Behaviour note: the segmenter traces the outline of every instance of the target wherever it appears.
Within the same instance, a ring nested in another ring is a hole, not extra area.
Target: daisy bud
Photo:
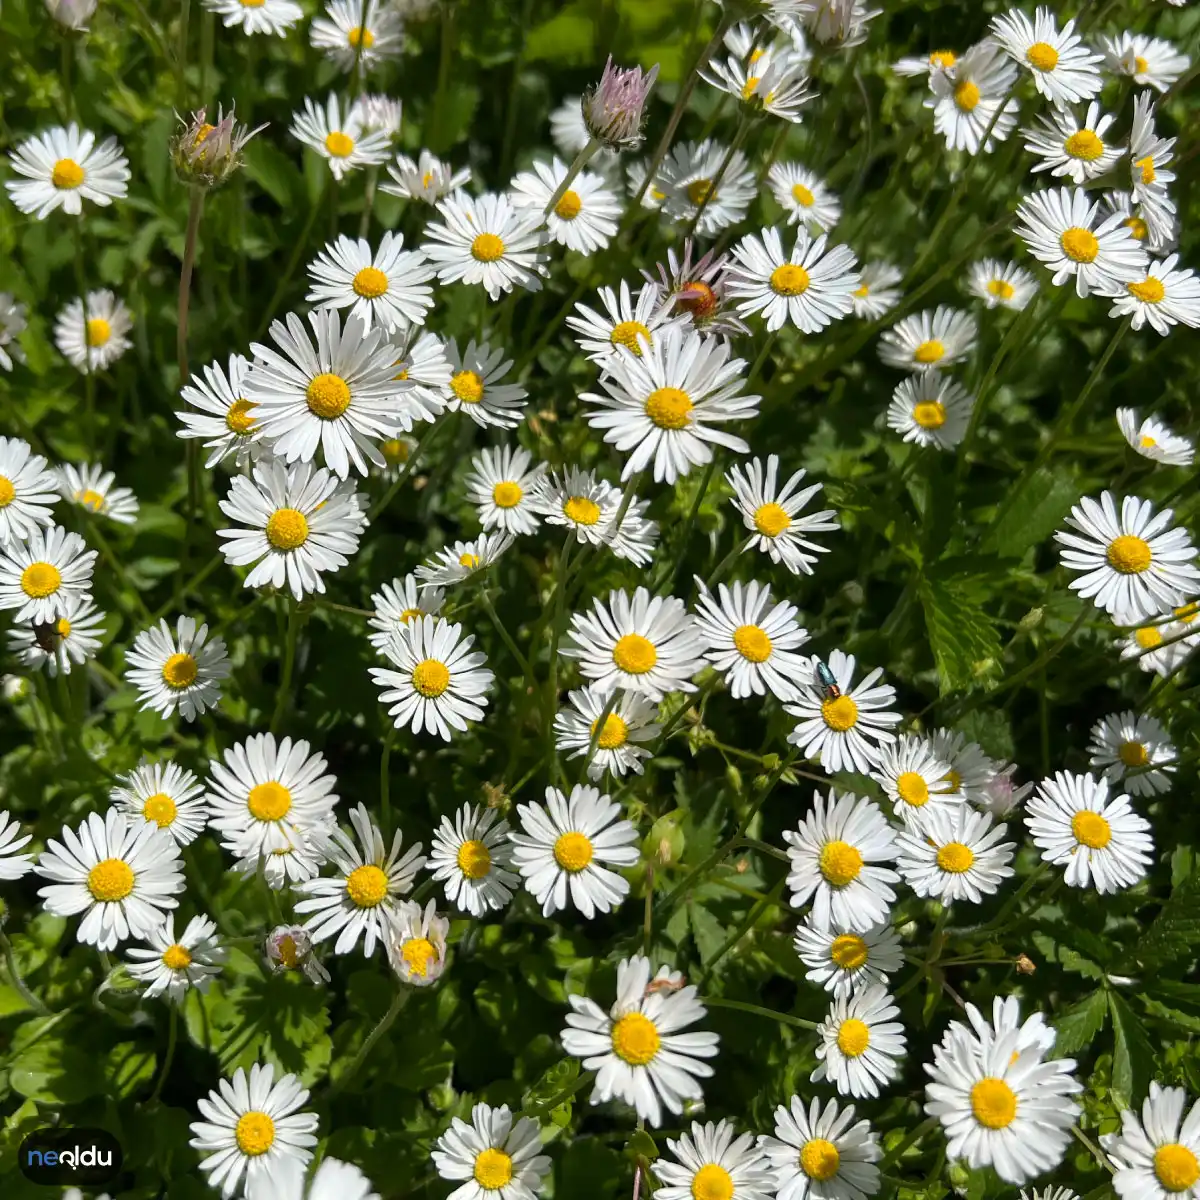
[[[591,138],[616,151],[634,148],[641,143],[645,104],[658,74],[658,64],[645,73],[639,68],[618,68],[609,56],[599,84],[583,95],[581,105],[585,124]]]
[[[204,188],[220,187],[242,164],[242,151],[247,142],[267,125],[262,125],[251,131],[236,121],[234,112],[225,115],[219,107],[216,124],[208,123],[204,109],[193,112],[189,122],[177,116],[183,128],[170,142],[170,153],[178,177],[184,183]]]
[[[86,30],[87,24],[97,7],[98,0],[45,0],[45,6],[48,13],[54,20],[67,29],[75,31]]]
[[[1034,974],[1037,968],[1035,962],[1025,954],[1021,953],[1015,960],[1015,967],[1019,973],[1029,975]]]
[[[29,681],[24,677],[10,674],[0,677],[0,693],[6,701],[13,703],[24,699],[30,692]]]
[[[301,925],[279,925],[267,937],[264,948],[269,965],[274,972],[300,970],[314,983],[325,983],[331,978],[313,955],[313,945],[310,935]]]

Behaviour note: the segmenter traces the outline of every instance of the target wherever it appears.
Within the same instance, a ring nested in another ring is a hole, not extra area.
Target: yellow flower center
[[[840,1154],[836,1146],[826,1139],[816,1138],[807,1141],[801,1149],[799,1157],[800,1168],[808,1178],[823,1182],[831,1179],[837,1174],[840,1164]]]
[[[1102,849],[1108,845],[1111,839],[1111,828],[1109,822],[1102,816],[1089,810],[1083,810],[1076,813],[1071,822],[1072,832],[1079,844],[1092,849]]]
[[[341,416],[351,404],[351,394],[348,384],[341,376],[329,373],[322,373],[313,378],[306,388],[306,399],[309,410],[315,415],[324,420],[332,420]]]
[[[265,531],[267,539],[273,548],[283,551],[290,551],[304,544],[308,537],[309,527],[306,518],[300,511],[290,508],[282,508],[274,512],[268,520]]]
[[[332,157],[345,158],[352,154],[355,146],[354,140],[341,131],[332,131],[324,139],[325,148]]]
[[[698,280],[686,282],[683,289],[691,294],[677,298],[677,305],[694,316],[703,318],[712,314],[718,306],[719,300],[713,288],[705,282]]]
[[[967,78],[956,84],[953,95],[956,106],[964,112],[971,112],[978,106],[981,96],[980,90],[977,84]]]
[[[86,321],[86,340],[89,347],[95,348],[102,347],[111,339],[111,324],[103,318],[95,317]]]
[[[942,427],[945,423],[947,414],[945,407],[940,401],[924,401],[916,404],[912,410],[912,416],[915,422],[923,428],[934,429]]]
[[[718,1165],[709,1163],[703,1166],[694,1174],[691,1186],[691,1194],[694,1200],[731,1200],[734,1190],[733,1180],[728,1171]]]
[[[1166,1191],[1176,1193],[1183,1192],[1193,1187],[1200,1177],[1200,1164],[1195,1153],[1187,1147],[1178,1143],[1169,1143],[1158,1148],[1154,1155],[1154,1172],[1158,1181]]]
[[[495,1148],[486,1148],[476,1158],[474,1168],[474,1178],[481,1187],[487,1190],[498,1190],[508,1185],[512,1178],[513,1166],[511,1157],[503,1151]]]
[[[370,49],[374,44],[376,38],[370,29],[359,26],[356,26],[347,31],[347,42],[353,48]]]
[[[352,287],[355,293],[361,297],[371,299],[376,298],[386,293],[388,289],[388,278],[384,272],[372,266],[368,266],[359,270],[352,279]]]
[[[1114,570],[1122,574],[1135,574],[1142,573],[1150,567],[1152,560],[1152,553],[1148,544],[1139,537],[1127,534],[1117,537],[1108,547],[1106,554],[1107,561]]]
[[[11,481],[7,477],[0,476],[0,509],[8,507],[14,500],[16,495],[15,488]]]
[[[471,250],[472,255],[477,261],[487,263],[496,261],[502,257],[505,251],[504,242],[497,236],[490,233],[481,233],[475,237],[472,243]]]
[[[1145,766],[1150,759],[1144,744],[1136,741],[1123,741],[1118,748],[1118,757],[1124,765],[1131,768]]]
[[[1141,649],[1151,649],[1161,645],[1163,639],[1160,630],[1155,627],[1144,627],[1138,629],[1135,634],[1135,640]]]
[[[458,866],[463,875],[470,879],[479,879],[484,877],[489,873],[491,865],[491,855],[487,847],[482,841],[476,840],[463,841],[457,852],[456,861]]]
[[[360,908],[377,907],[385,898],[388,891],[388,877],[378,865],[368,864],[355,868],[346,879],[346,890],[353,903]]]
[[[866,298],[869,294],[870,291],[868,283],[864,283],[852,292],[852,296],[859,298]]]
[[[58,620],[56,624],[56,629],[59,636],[64,639],[69,637],[71,632],[71,623],[67,618],[63,617]]]
[[[569,832],[559,836],[555,842],[553,850],[554,858],[560,867],[573,874],[584,870],[592,860],[594,852],[593,845],[589,838],[579,832]]]
[[[937,864],[944,871],[955,874],[963,874],[972,867],[975,860],[974,852],[964,844],[956,842],[951,842],[940,848],[936,857]]]
[[[255,8],[262,7],[266,2],[266,0],[238,0],[243,8]]]
[[[861,968],[868,960],[869,951],[866,942],[859,936],[852,934],[843,934],[834,939],[830,948],[830,957],[834,964],[843,970],[852,971]]]
[[[957,56],[953,51],[947,50],[939,50],[931,53],[929,61],[931,66],[939,66],[945,69],[954,66],[957,61]]]
[[[400,613],[399,620],[401,624],[406,625],[414,619],[418,618],[424,615],[421,609],[417,608],[407,608]]]
[[[292,797],[289,789],[277,781],[267,781],[257,785],[250,790],[247,801],[247,809],[256,820],[268,822],[280,820],[289,812],[292,805]]]
[[[408,443],[399,438],[387,439],[381,444],[380,449],[388,464],[396,465],[407,461],[410,451]]]
[[[1011,1087],[1001,1079],[987,1076],[973,1086],[970,1093],[972,1110],[979,1124],[989,1129],[1002,1129],[1010,1125],[1015,1118],[1017,1110],[1017,1098]]]
[[[1145,280],[1128,283],[1126,285],[1128,292],[1138,300],[1143,302],[1156,304],[1161,302],[1165,295],[1165,288],[1160,280],[1152,276],[1148,276]]]
[[[577,217],[582,208],[582,199],[576,191],[568,189],[556,204],[554,211],[556,216],[564,220],[572,220]]]
[[[1092,263],[1099,253],[1099,243],[1092,232],[1081,227],[1070,227],[1060,235],[1060,244],[1063,251],[1072,261],[1083,263]]]
[[[747,624],[735,629],[733,637],[735,647],[744,658],[753,663],[762,663],[770,657],[772,650],[772,641],[761,627]]]
[[[1030,65],[1040,71],[1046,72],[1051,71],[1057,66],[1059,59],[1058,51],[1047,43],[1038,42],[1030,46],[1026,54],[1026,58]]]
[[[927,364],[935,363],[941,360],[946,352],[944,344],[939,340],[931,339],[918,344],[913,353],[913,360],[918,363]]]
[[[837,1036],[837,1044],[840,1051],[848,1057],[856,1058],[862,1055],[870,1045],[870,1031],[868,1026],[860,1020],[855,1018],[850,1018],[841,1023]]]
[[[105,504],[105,498],[103,494],[90,489],[85,489],[75,493],[75,499],[77,503],[93,512],[101,511]]]
[[[193,960],[190,953],[183,945],[176,943],[168,947],[161,956],[163,964],[171,970],[182,970],[189,966]]]
[[[1178,607],[1173,610],[1174,615],[1184,624],[1190,624],[1195,621],[1200,612],[1200,603],[1192,602],[1193,603]]]
[[[824,879],[832,886],[838,888],[846,886],[857,878],[862,870],[863,860],[861,853],[856,847],[844,841],[836,840],[826,843],[822,848],[819,859],[819,868]]]
[[[412,672],[412,683],[417,692],[427,698],[435,698],[441,696],[450,685],[450,672],[443,662],[432,659],[427,659],[418,663]]]
[[[753,516],[754,524],[759,533],[769,537],[776,537],[789,528],[792,522],[785,510],[778,504],[771,501],[758,507]]]
[[[614,1023],[611,1032],[611,1039],[614,1052],[625,1062],[634,1066],[644,1066],[654,1059],[660,1047],[660,1038],[656,1027],[650,1019],[636,1011],[623,1016]]]
[[[673,387],[662,387],[651,392],[645,403],[645,413],[658,428],[676,430],[684,428],[689,424],[693,405],[687,392]]]
[[[803,184],[797,183],[792,186],[791,191],[792,196],[796,203],[804,207],[809,207],[814,204],[815,198],[812,191]]]
[[[401,947],[401,957],[411,974],[423,978],[427,977],[430,963],[436,960],[437,952],[433,944],[426,938],[419,937],[410,939]]]
[[[580,496],[574,496],[567,499],[562,506],[563,514],[574,523],[589,526],[596,525],[601,515],[599,506],[589,498]]]
[[[427,171],[422,175],[421,186],[423,189],[427,189],[434,178],[434,171]]]
[[[1131,216],[1124,220],[1123,224],[1130,229],[1131,234],[1137,241],[1145,240],[1148,236],[1148,227],[1145,221],[1139,217]]]
[[[761,76],[749,76],[741,91],[741,99],[748,102],[755,94],[758,85],[761,81]]]
[[[901,800],[912,807],[923,807],[928,801],[930,793],[926,782],[922,776],[916,772],[909,771],[899,775],[896,782],[897,791]]]
[[[300,950],[294,938],[290,935],[285,935],[276,942],[276,947],[281,963],[288,969],[295,969],[299,964],[301,960]]]
[[[21,586],[26,595],[32,598],[45,598],[55,593],[61,585],[62,579],[59,570],[53,564],[38,561],[31,564],[24,569],[21,576]]]
[[[987,290],[990,295],[996,298],[1004,301],[1011,300],[1015,292],[1013,285],[1007,281],[1002,279],[991,279],[987,285]]]
[[[851,697],[844,695],[832,698],[828,698],[822,702],[822,716],[828,728],[836,732],[845,732],[850,729],[856,724],[858,716],[858,709],[856,703]]]
[[[788,296],[803,294],[808,288],[810,284],[810,276],[803,266],[788,263],[774,269],[769,279],[770,286],[777,294]]]
[[[68,157],[56,161],[52,170],[51,179],[54,187],[61,190],[72,190],[78,188],[83,183],[85,176],[85,171],[78,163]]]
[[[628,739],[628,725],[621,717],[614,713],[609,713],[605,718],[604,725],[596,743],[598,748],[606,750],[614,750],[624,745]],[[590,732],[594,736],[596,732],[598,721],[591,723]]]
[[[249,414],[257,405],[243,398],[238,398],[227,410],[225,418],[226,425],[229,430],[239,436],[245,436],[253,430],[257,419]]]
[[[251,1157],[257,1157],[266,1153],[275,1142],[275,1125],[273,1120],[268,1114],[258,1111],[249,1111],[239,1118],[235,1131],[235,1139],[239,1148],[244,1155]]]
[[[1144,74],[1148,69],[1149,65],[1146,59],[1140,55],[1135,57],[1135,74]]]
[[[181,690],[190,686],[195,682],[198,672],[198,663],[192,655],[185,653],[175,653],[168,657],[163,665],[161,673],[164,682],[169,687],[176,690]]]
[[[103,903],[114,903],[123,900],[130,895],[133,890],[135,879],[134,873],[127,863],[119,858],[112,857],[101,861],[89,871],[87,878],[87,887],[95,901]]]
[[[503,481],[496,484],[493,489],[493,500],[497,507],[505,509],[510,509],[518,505],[523,497],[523,490],[517,483],[510,481]]]
[[[480,559],[478,555],[469,552],[465,552],[458,557],[459,565],[469,571],[475,571],[480,565]]]
[[[689,200],[696,205],[700,205],[706,202],[712,192],[713,186],[712,180],[702,178],[689,183],[686,190]]]
[[[645,674],[653,669],[657,661],[657,650],[653,643],[643,636],[635,633],[623,635],[616,643],[613,650],[613,662],[625,673],[640,675]]]
[[[652,344],[653,339],[648,328],[639,321],[624,321],[617,324],[610,335],[610,342],[614,345],[622,345],[633,351],[639,358],[643,352],[639,339],[639,335]]]
[[[172,797],[161,792],[148,797],[143,804],[143,815],[146,820],[155,822],[159,828],[168,828],[174,821],[177,814],[177,807]]]
[[[1135,160],[1134,165],[1140,169],[1141,175],[1141,182],[1145,185],[1149,185],[1155,182],[1157,177],[1155,169],[1153,156],[1147,156],[1139,160]]]
[[[450,386],[456,397],[462,402],[472,404],[481,402],[484,392],[484,382],[480,375],[470,370],[462,370],[452,376]]]
[[[1158,444],[1156,439],[1148,435],[1142,434],[1139,439],[1139,445],[1143,448],[1152,448],[1157,446]]]
[[[1094,131],[1087,129],[1080,129],[1068,137],[1064,144],[1064,150],[1071,157],[1090,162],[1099,159],[1105,151],[1104,144]]]

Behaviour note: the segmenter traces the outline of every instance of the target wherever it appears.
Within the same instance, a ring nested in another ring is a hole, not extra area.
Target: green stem
[[[786,876],[778,880],[769,893],[753,905],[739,924],[728,936],[723,944],[705,966],[697,987],[703,989],[711,977],[718,963],[736,947],[753,926],[763,912],[770,906],[779,902],[786,884]]]
[[[437,154],[445,149],[441,140],[441,126],[454,46],[454,21],[453,0],[443,0],[439,53],[439,65],[428,140],[431,149]]]
[[[749,118],[742,116],[734,137],[727,148],[716,173],[700,202],[695,213],[689,222],[684,232],[684,239],[692,237],[709,204],[717,195],[718,189],[734,157],[744,140],[750,125]]]
[[[819,1030],[819,1023],[749,1003],[705,996],[699,998],[701,1003],[707,1007],[724,1008],[762,1017],[795,1027],[811,1031]]]
[[[914,1128],[900,1141],[893,1148],[887,1152],[879,1163],[880,1172],[887,1170],[902,1157],[904,1153],[938,1125],[937,1117],[929,1117]]]
[[[393,742],[396,730],[389,720],[380,763],[380,796],[381,830],[386,841],[389,837],[391,832],[390,795],[390,759]]]
[[[715,587],[730,565],[743,553],[749,548],[753,539],[753,534],[737,543],[717,565],[710,574],[705,582],[706,589],[710,590]]]
[[[502,622],[485,587],[480,587],[478,593],[481,606],[487,615],[524,676],[528,675],[531,669],[529,664]]]
[[[412,995],[412,989],[402,985],[398,985],[396,994],[386,1013],[373,1028],[368,1035],[352,1061],[345,1071],[333,1085],[331,1093],[335,1095],[343,1091],[365,1061],[376,1044],[388,1031]]]
[[[389,489],[371,510],[368,515],[368,522],[374,522],[387,507],[399,491],[422,455],[434,441],[442,428],[448,426],[450,422],[447,416],[443,416],[420,439]]]
[[[17,968],[11,943],[6,934],[0,931],[0,950],[2,950],[6,971],[13,987],[30,1008],[39,1014],[48,1015],[53,1011],[27,987]]]
[[[595,138],[589,138],[588,142],[578,153],[568,169],[566,174],[550,198],[543,212],[543,221],[547,220],[567,191],[571,184],[591,159],[601,149],[601,142]]]
[[[765,364],[778,336],[778,330],[770,333],[765,341],[761,350],[752,365],[746,387],[747,391],[753,389],[757,382],[761,369]]]
[[[149,1101],[150,1106],[156,1105],[171,1067],[176,1049],[178,1032],[178,1006],[174,1003],[169,1003],[168,1045],[159,1076]]]
[[[652,943],[653,917],[654,878],[655,874],[654,860],[650,859],[647,864],[644,886],[645,891],[644,902],[642,952],[644,956],[649,957]]]
[[[297,603],[290,596],[286,601],[288,608],[288,617],[284,666],[270,727],[271,733],[278,733],[289,702],[293,676],[300,620]]]
[[[198,588],[224,560],[223,556],[219,551],[186,584],[174,591],[169,601],[152,615],[151,620],[155,622],[180,605],[184,597]]]
[[[140,592],[133,584],[124,567],[100,529],[101,515],[95,514],[91,519],[88,529],[88,540],[94,540],[101,556],[112,569],[121,582],[122,587],[118,598],[123,607],[129,607],[131,612],[135,607],[139,615],[148,622],[151,618],[149,610]],[[133,604],[127,606],[127,602],[131,597]]]
[[[191,284],[195,259],[197,241],[205,194],[201,188],[191,188],[177,303],[177,327],[176,346],[180,388],[186,385],[190,377],[188,361],[188,332]],[[188,438],[185,452],[187,479],[187,516],[184,545],[181,557],[186,563],[192,530],[196,528],[200,489],[198,449],[194,438]],[[186,9],[182,20],[186,22]]]
[[[271,321],[290,285],[292,276],[305,252],[307,241],[317,219],[321,206],[322,195],[318,195],[311,204],[304,226],[296,240],[287,265],[266,308],[258,330],[254,336],[254,340],[261,339],[269,327]]]
[[[371,218],[376,195],[379,172],[378,166],[371,166],[367,172],[365,190],[364,207],[359,226],[359,237],[365,239],[369,234]]]
[[[187,65],[190,6],[190,0],[181,0],[178,39],[178,46],[175,63],[177,86],[177,104],[179,109],[186,111],[187,105],[186,69]]]
[[[672,588],[685,557],[698,514],[717,467],[719,452],[714,450],[702,476],[698,490],[683,527],[674,559],[661,577],[652,584],[651,591],[657,593],[664,587]]]
[[[595,1078],[596,1072],[589,1070],[581,1073],[570,1083],[548,1100],[524,1107],[521,1111],[525,1115],[537,1118],[548,1114],[589,1085]]]

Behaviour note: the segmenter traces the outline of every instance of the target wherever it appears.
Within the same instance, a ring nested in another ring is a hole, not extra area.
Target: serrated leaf
[[[997,662],[1001,653],[999,637],[991,619],[978,603],[967,594],[968,581],[964,576],[956,580],[922,577],[918,587],[939,678],[939,685],[942,694],[968,687],[986,673],[989,664]]]
[[[1004,557],[1021,557],[1028,549],[1049,537],[1060,525],[1082,493],[1072,477],[1062,472],[1042,468],[1032,474],[1009,500],[1008,508],[981,543],[980,548],[984,553],[994,553]]]
[[[1095,980],[1101,980],[1104,975],[1102,968],[1093,961],[1069,946],[1057,941],[1046,933],[1035,932],[1032,941],[1048,962],[1055,962],[1065,969]]]
[[[719,922],[707,909],[697,904],[688,904],[688,910],[692,934],[702,962],[707,963],[719,950],[725,941],[725,931]]]
[[[1190,960],[1196,954],[1194,949],[1200,942],[1200,880],[1193,877],[1185,880],[1174,889],[1170,897],[1137,946],[1138,961],[1144,964],[1161,963],[1181,955]]]
[[[1108,996],[1109,1009],[1112,1019],[1115,1038],[1112,1073],[1112,1086],[1132,1107],[1140,1104],[1146,1092],[1153,1063],[1153,1046],[1140,1020],[1126,1001],[1116,993],[1109,991]]]
[[[1098,989],[1062,1013],[1053,1023],[1057,1035],[1054,1049],[1056,1056],[1063,1057],[1073,1055],[1091,1043],[1102,1030],[1107,1020],[1108,1000],[1105,990]]]

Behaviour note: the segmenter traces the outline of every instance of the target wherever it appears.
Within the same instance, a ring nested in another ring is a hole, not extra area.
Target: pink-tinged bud
[[[87,24],[97,7],[98,0],[45,0],[45,7],[50,16],[58,23],[68,29],[76,31],[83,31],[87,29]]]
[[[325,984],[331,978],[315,957],[311,937],[302,926],[281,925],[275,928],[266,939],[264,949],[269,966],[275,971],[290,971],[301,970],[314,983]]]
[[[204,109],[193,112],[189,121],[176,116],[183,128],[170,142],[170,152],[177,175],[184,183],[205,188],[212,188],[224,183],[242,163],[242,151],[247,142],[264,128],[265,124],[249,131],[236,120],[233,110],[227,115],[219,108],[215,123],[209,123]]]
[[[581,104],[584,121],[590,136],[613,150],[632,149],[641,143],[645,104],[659,72],[657,63],[648,73],[638,68],[620,68],[615,66],[610,55],[598,85],[583,95]]]
[[[1032,790],[1033,784],[1017,785],[1012,777],[1016,769],[1015,765],[1009,765],[996,773],[984,787],[985,795],[980,805],[997,818],[1005,818],[1017,809]]]

